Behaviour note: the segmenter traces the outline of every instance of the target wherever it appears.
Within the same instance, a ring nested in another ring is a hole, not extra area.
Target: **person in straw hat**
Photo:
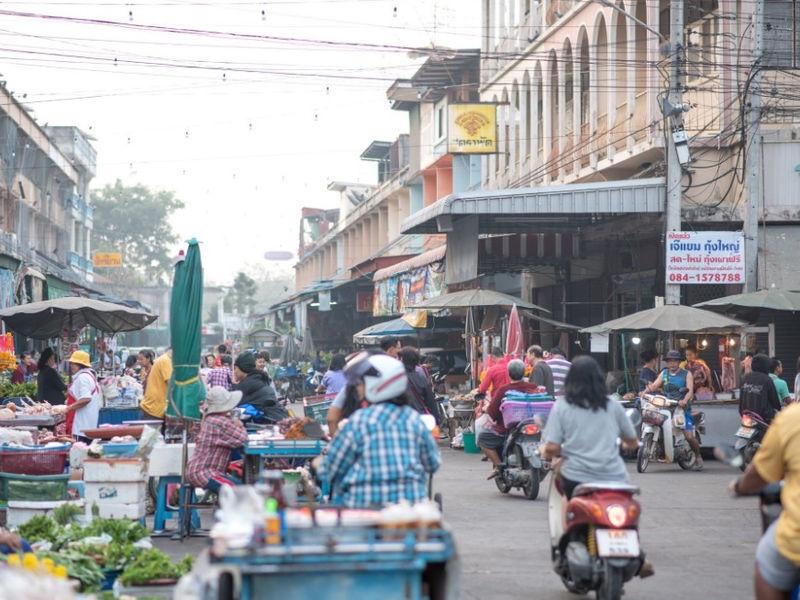
[[[223,485],[235,486],[241,482],[227,473],[232,451],[243,446],[248,438],[246,430],[238,418],[232,415],[232,411],[241,400],[242,393],[238,391],[231,392],[220,386],[214,386],[209,391],[205,400],[204,415],[196,442],[195,451],[187,465],[186,476],[190,485],[218,493]]]
[[[72,383],[68,389],[67,407],[66,412],[68,429],[76,440],[90,444],[91,440],[83,435],[85,430],[97,428],[102,396],[100,387],[94,373],[91,368],[91,361],[88,353],[77,349],[71,355],[68,362],[72,378]]]

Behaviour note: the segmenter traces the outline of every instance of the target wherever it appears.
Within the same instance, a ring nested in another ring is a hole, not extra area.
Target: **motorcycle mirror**
[[[436,418],[433,415],[427,414],[420,416],[427,429],[431,431],[437,426]]]
[[[730,466],[737,468],[741,468],[744,463],[743,455],[731,446],[718,446],[714,448],[713,454],[716,459]]]
[[[626,414],[631,423],[635,430],[639,428],[642,422],[641,413],[637,410],[632,408],[626,409]]]

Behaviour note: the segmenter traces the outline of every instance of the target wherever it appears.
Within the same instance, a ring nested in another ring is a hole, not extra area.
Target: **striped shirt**
[[[553,379],[555,394],[557,396],[563,395],[564,383],[568,372],[571,366],[571,362],[567,360],[562,356],[557,356],[546,361],[550,367],[553,375]]]

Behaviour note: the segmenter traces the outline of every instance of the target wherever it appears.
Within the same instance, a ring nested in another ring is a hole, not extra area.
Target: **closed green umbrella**
[[[168,416],[197,420],[201,418],[199,407],[201,401],[205,399],[205,388],[199,376],[201,349],[202,309],[203,289],[203,274],[199,246],[197,241],[193,239],[189,243],[185,258],[177,263],[175,267],[170,308],[170,328],[173,365],[173,374],[170,383],[170,401],[167,411]]]

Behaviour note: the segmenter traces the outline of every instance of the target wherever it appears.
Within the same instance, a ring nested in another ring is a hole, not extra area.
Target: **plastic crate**
[[[305,416],[323,425],[327,423],[327,416],[333,401],[329,400],[330,401],[325,401],[314,404],[306,405],[304,408]]]
[[[109,442],[102,445],[103,457],[134,457],[139,447],[139,444],[135,442],[131,443],[117,443]]]
[[[523,420],[534,418],[538,416],[544,420],[549,414],[554,404],[552,401],[535,402],[529,401],[506,400],[502,402],[500,409],[503,419],[504,426],[508,428],[517,423]]]
[[[137,406],[129,407],[113,407],[110,406],[99,409],[98,426],[107,424],[116,425],[121,425],[125,421],[130,421],[139,419],[142,413]]]
[[[56,475],[64,472],[69,452],[69,445],[54,447],[16,447],[4,446],[0,447],[0,472],[30,475]]]
[[[36,476],[11,473],[0,473],[0,500],[13,501],[60,501],[68,498],[69,474]]]

